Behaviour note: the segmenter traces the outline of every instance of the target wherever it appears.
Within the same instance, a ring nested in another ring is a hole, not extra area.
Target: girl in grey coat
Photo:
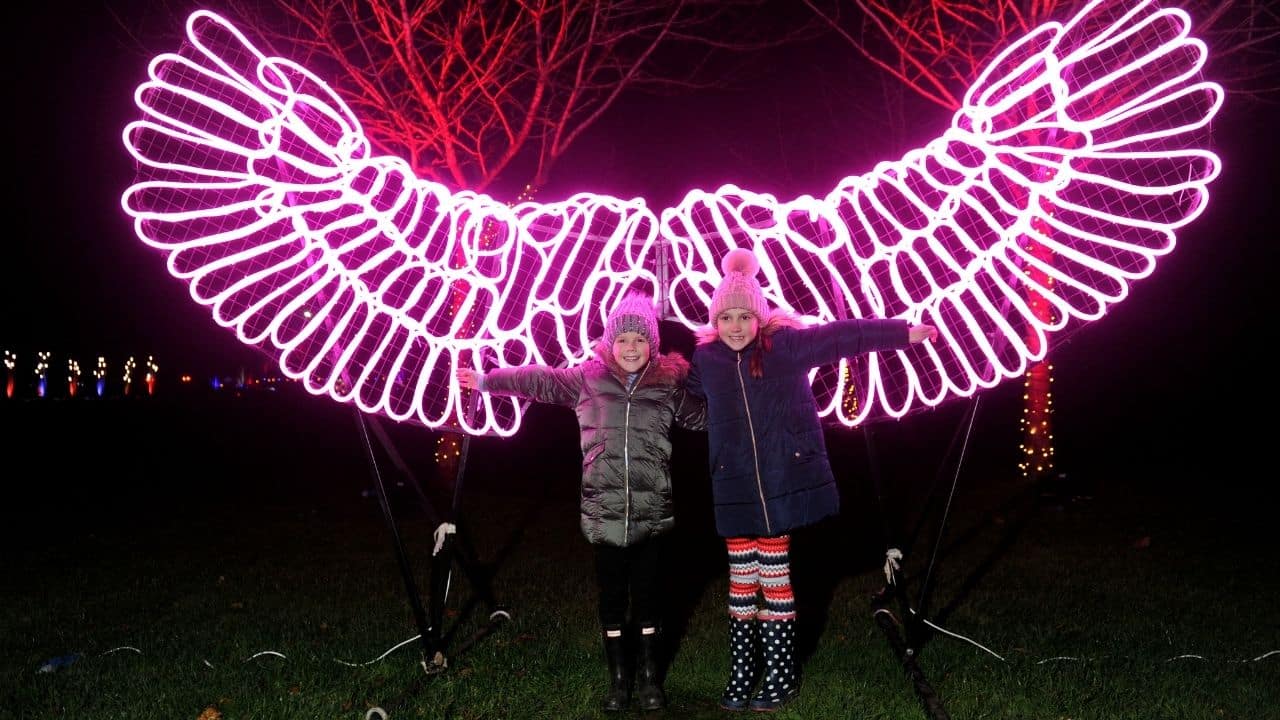
[[[580,508],[582,533],[594,548],[601,623],[611,683],[603,708],[612,712],[624,709],[630,702],[630,671],[623,634],[629,604],[632,622],[640,628],[637,698],[642,710],[660,709],[666,705],[655,656],[661,615],[659,577],[662,564],[660,537],[674,527],[670,464],[672,423],[694,430],[705,429],[705,401],[683,390],[690,364],[679,354],[658,355],[659,333],[654,309],[647,299],[635,294],[625,296],[609,316],[595,358],[574,368],[556,369],[540,366],[495,369],[483,375],[464,368],[457,372],[462,387],[572,407],[579,418],[583,464]]]

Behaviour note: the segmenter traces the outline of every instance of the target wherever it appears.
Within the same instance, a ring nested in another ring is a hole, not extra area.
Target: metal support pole
[[[428,622],[404,547],[381,476],[363,415],[360,410],[354,409],[354,414],[366,451],[366,456],[377,494],[382,513],[392,540],[393,547],[418,630],[423,653],[421,662],[425,671],[427,659],[436,655],[437,649],[432,640],[432,628]]]

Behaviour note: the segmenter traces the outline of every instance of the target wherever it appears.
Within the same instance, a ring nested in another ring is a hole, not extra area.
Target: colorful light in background
[[[145,118],[124,128],[124,142],[140,166],[137,181],[121,198],[141,241],[166,253],[170,272],[188,282],[191,296],[243,342],[266,350],[309,391],[400,420],[507,436],[518,427],[524,406],[518,401],[484,396],[479,415],[471,419],[453,375],[454,366],[571,365],[587,359],[610,306],[630,286],[663,300],[673,318],[691,328],[702,325],[724,253],[741,246],[757,253],[767,298],[813,322],[872,315],[932,323],[941,330],[939,342],[814,371],[811,380],[823,414],[848,426],[876,417],[896,417],[1024,375],[1047,354],[1050,338],[1100,318],[1176,244],[1175,231],[1201,215],[1221,161],[1201,145],[1223,99],[1222,87],[1199,79],[1208,50],[1191,36],[1186,12],[1153,4],[1097,1],[1066,22],[1038,26],[989,63],[940,137],[861,176],[846,177],[823,195],[783,200],[730,185],[690,192],[678,206],[655,214],[643,202],[583,192],[561,202],[507,204],[416,178],[402,159],[374,155],[357,119],[323,81],[289,60],[264,55],[225,19],[203,10],[190,15],[183,49],[156,57],[134,97]]]
[[[98,397],[103,397],[105,392],[105,387],[107,371],[107,365],[104,357],[100,355],[97,359],[97,364],[93,373],[95,380],[95,392]]]
[[[1031,365],[1025,373],[1023,403],[1023,413],[1020,419],[1022,438],[1020,449],[1022,456],[1019,466],[1023,478],[1036,482],[1048,476],[1054,465],[1054,455],[1052,425],[1052,366],[1045,357],[1046,351],[1040,351],[1040,359]],[[1031,312],[1041,322],[1052,325],[1056,320],[1051,296],[1055,286],[1055,278],[1043,269],[1055,265],[1055,254],[1051,248],[1029,237],[1025,242],[1027,252],[1040,262],[1024,268],[1030,281],[1026,286],[1025,297]],[[1042,207],[1043,216],[1032,221],[1038,237],[1051,236],[1054,232],[1045,219],[1054,216],[1053,208],[1046,202]],[[1040,338],[1029,336],[1025,339],[1033,349],[1039,349]]]
[[[68,358],[68,396],[74,398],[77,394],[78,388],[81,378],[81,369],[77,360]]]
[[[147,390],[148,395],[154,395],[155,388],[158,378],[158,366],[153,357],[148,354],[146,362],[146,370],[144,380]]]
[[[45,397],[47,388],[47,375],[49,367],[48,361],[52,353],[42,351],[37,353],[37,361],[34,367],[34,371],[36,378],[36,395],[41,398]]]
[[[463,434],[447,431],[439,434],[434,455],[438,471],[441,477],[452,479],[455,475],[461,458]],[[485,251],[492,249],[498,239],[498,234],[502,229],[498,223],[491,221],[486,224],[479,243],[480,250]],[[463,306],[465,298],[464,287],[455,290],[451,299],[448,314],[450,318],[455,317]],[[509,207],[532,201],[537,191],[532,184],[526,183],[514,202],[508,203]],[[461,270],[467,266],[467,258],[460,251],[454,258],[454,268]],[[468,325],[464,327],[461,336],[473,336],[476,332],[474,316]],[[461,402],[471,404],[471,391],[459,390]]]
[[[16,368],[17,356],[13,351],[4,350],[4,365],[6,369],[6,388],[5,392],[7,398],[14,398],[16,387]]]
[[[124,362],[122,373],[123,395],[128,396],[131,391],[134,373],[136,368],[136,360],[131,356]]]
[[[1050,420],[1052,409],[1052,366],[1045,362],[1035,364],[1027,374],[1024,387],[1024,414],[1020,421],[1023,437],[1020,447],[1021,458],[1018,466],[1023,478],[1036,479],[1046,477],[1054,466],[1054,451]]]

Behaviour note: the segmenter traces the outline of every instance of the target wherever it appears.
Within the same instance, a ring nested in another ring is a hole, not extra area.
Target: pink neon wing
[[[401,159],[374,155],[354,115],[323,82],[293,62],[264,55],[226,21],[203,10],[190,16],[184,50],[156,58],[135,98],[145,117],[125,128],[124,142],[139,164],[139,179],[121,198],[141,240],[167,253],[169,270],[242,341],[261,348],[311,391],[400,419],[479,432],[513,433],[520,423],[522,404],[485,395],[472,413],[452,374],[457,365],[484,368],[536,362],[564,366],[585,361],[611,303],[630,287],[665,295],[676,318],[692,328],[703,325],[722,256],[736,246],[755,250],[769,300],[816,323],[846,317],[902,317],[939,326],[940,342],[815,370],[812,381],[822,412],[849,426],[873,417],[902,415],[1016,376],[1045,354],[1049,338],[1099,317],[1174,247],[1175,231],[1201,213],[1220,162],[1197,146],[1223,98],[1220,86],[1198,80],[1206,48],[1188,35],[1188,16],[1142,3],[1094,2],[1066,25],[1051,23],[1034,31],[989,64],[940,138],[862,176],[845,178],[823,198],[804,196],[785,202],[730,185],[711,193],[695,191],[657,218],[642,202],[586,193],[562,201],[508,206],[488,197],[417,179]]]
[[[308,390],[398,419],[510,435],[518,426],[523,406],[514,400],[486,396],[477,410],[467,409],[453,376],[454,367],[580,362],[589,356],[610,302],[632,286],[658,296],[652,251],[657,219],[639,202],[584,195],[562,203],[509,207],[488,197],[422,181],[398,158],[374,155],[354,114],[323,82],[295,63],[264,55],[222,17],[202,11],[190,16],[183,52],[157,56],[135,98],[145,117],[124,129],[124,142],[139,164],[139,179],[121,198],[141,240],[167,253],[170,273],[188,283],[192,299],[211,308],[215,321],[277,358],[284,374],[302,381]]]
[[[676,268],[669,294],[674,313],[692,327],[705,323],[708,298],[720,278],[719,259],[735,246],[751,248],[761,260],[761,282],[770,301],[817,323],[845,317],[901,317],[938,326],[939,342],[859,359],[849,368],[819,368],[812,381],[822,412],[849,426],[876,416],[897,416],[1016,377],[1047,352],[1049,337],[1098,318],[1175,246],[1175,230],[1196,219],[1207,203],[1207,186],[1220,172],[1218,157],[1198,147],[1223,99],[1222,87],[1198,79],[1207,54],[1203,43],[1188,36],[1190,21],[1184,12],[1143,3],[1094,2],[1065,25],[1045,24],[990,62],[942,137],[894,162],[881,163],[865,175],[845,178],[824,198],[800,197],[785,203],[728,185],[713,193],[695,192],[660,216]],[[854,382],[858,401],[851,413],[844,402],[848,382]],[[1032,298],[1049,306],[1048,312],[1033,309]]]

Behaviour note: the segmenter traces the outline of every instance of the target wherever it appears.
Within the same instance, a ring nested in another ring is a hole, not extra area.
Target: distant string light
[[[37,362],[34,368],[34,372],[36,377],[36,391],[37,397],[45,397],[47,389],[47,375],[49,368],[49,360],[51,352],[37,352]]]
[[[1039,479],[1048,475],[1054,467],[1054,456],[1055,452],[1050,422],[1053,408],[1051,387],[1053,366],[1045,362],[1035,364],[1028,373],[1024,382],[1024,400],[1023,416],[1020,421],[1023,439],[1019,447],[1021,457],[1018,467],[1024,479]]]
[[[75,397],[81,380],[81,369],[78,361],[68,358],[68,393],[69,397]]]
[[[152,356],[148,354],[146,362],[146,372],[144,377],[144,381],[146,386],[148,395],[154,395],[155,387],[158,377],[158,366]]]
[[[105,357],[99,356],[97,360],[97,364],[93,373],[95,380],[95,392],[98,397],[102,397],[105,393],[105,387],[107,371],[107,366]]]
[[[1022,416],[1020,420],[1022,433],[1021,454],[1019,468],[1024,479],[1038,482],[1048,476],[1054,465],[1054,453],[1052,427],[1052,396],[1053,368],[1046,359],[1041,359],[1030,366],[1025,374]],[[1051,299],[1056,283],[1055,278],[1044,269],[1057,265],[1054,252],[1045,244],[1028,237],[1024,241],[1025,252],[1037,261],[1023,268],[1027,279],[1025,297],[1030,311],[1040,324],[1053,325],[1057,321]],[[1046,219],[1054,217],[1054,208],[1046,201],[1042,203],[1043,216],[1032,222],[1039,236],[1046,236],[1053,233]],[[1047,348],[1042,350],[1040,338],[1029,333],[1024,340],[1042,357],[1047,355]]]
[[[6,398],[13,398],[16,390],[16,369],[17,357],[15,353],[6,349],[4,352],[4,365],[6,369]]]
[[[460,460],[462,444],[460,433],[452,432],[439,433],[434,457],[442,475],[447,476],[456,474],[457,464]],[[490,221],[486,225],[479,245],[482,250],[491,249],[498,237],[499,223]],[[527,183],[517,196],[514,202],[508,202],[508,207],[530,202],[534,199],[536,191],[532,183]],[[465,296],[461,291],[453,294],[449,312],[451,317],[455,315]],[[466,337],[473,335],[476,330],[476,317],[471,317],[460,335]],[[455,258],[455,267],[460,269],[466,266],[462,258]]]
[[[130,356],[125,362],[123,366],[122,378],[123,388],[123,395],[130,395],[136,364],[134,357]]]

